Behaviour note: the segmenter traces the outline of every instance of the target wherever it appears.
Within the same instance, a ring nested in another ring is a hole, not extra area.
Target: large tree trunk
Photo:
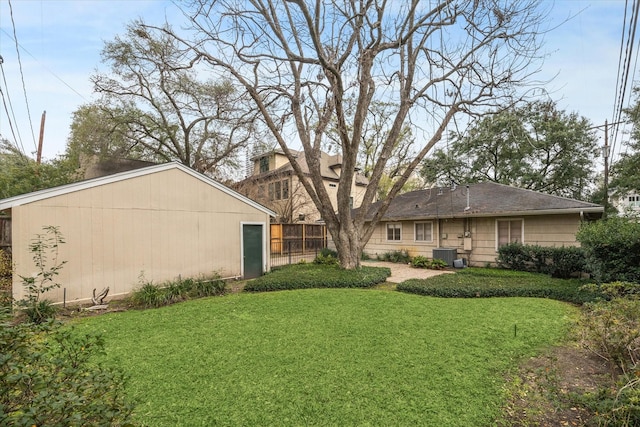
[[[341,266],[346,269],[356,269],[360,267],[360,257],[362,249],[359,234],[355,226],[351,223],[337,225],[339,228],[329,226],[329,230],[331,234],[335,244]]]

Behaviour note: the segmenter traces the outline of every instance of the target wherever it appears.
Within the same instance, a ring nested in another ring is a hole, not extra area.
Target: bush
[[[63,236],[58,227],[52,226],[45,226],[42,233],[37,235],[29,245],[29,250],[32,254],[32,259],[38,272],[33,276],[19,276],[26,291],[26,298],[17,302],[18,305],[25,308],[24,312],[30,321],[37,324],[45,322],[55,316],[56,309],[49,300],[41,299],[43,294],[61,286],[55,280],[60,271],[67,261],[58,261],[59,246],[65,243]]]
[[[622,373],[619,377],[615,389],[603,388],[583,402],[597,414],[598,425],[611,426],[640,426],[640,365],[638,364],[640,356],[640,299],[638,299],[638,286],[630,283],[617,282],[601,286],[606,294],[613,298],[609,301],[600,301],[586,305],[583,315],[578,324],[583,346],[609,362],[612,366]]]
[[[586,305],[583,315],[580,320],[579,325],[582,336],[582,342],[585,347],[601,357],[623,372],[629,372],[640,359],[640,300],[636,298],[627,298],[615,297],[608,301],[599,301]]]
[[[634,221],[627,218],[611,218],[606,220],[583,224],[577,234],[577,238],[581,243],[586,255],[586,262],[588,270],[592,272],[599,283],[622,281],[640,283],[640,223]]]
[[[224,294],[226,283],[216,275],[210,278],[202,278],[198,280],[190,278],[177,280],[159,285],[149,282],[143,283],[140,288],[131,293],[129,300],[133,306],[148,308],[154,308],[172,304],[190,299]]]
[[[270,272],[265,275],[248,282],[244,287],[244,291],[255,292],[312,288],[366,288],[385,281],[391,274],[390,269],[382,267],[362,267],[356,270],[343,269],[335,265],[326,265],[308,264],[306,265],[289,265]]]
[[[586,258],[585,253],[581,248],[575,247],[547,247],[536,245],[525,245],[518,243],[511,243],[501,246],[498,250],[498,256],[496,260],[499,266],[503,268],[529,272],[549,274],[553,277],[560,278],[568,278],[585,270],[586,266]]]
[[[313,263],[315,264],[322,265],[339,265],[339,260],[335,257],[330,254],[325,255],[321,254],[320,254],[314,259]]]
[[[6,252],[0,249],[0,306],[10,306],[12,303],[12,271],[11,256]]]
[[[407,250],[393,250],[395,251],[386,252],[378,256],[378,260],[396,263],[402,263],[407,264],[411,261],[411,257],[409,255]]]
[[[591,289],[584,286],[584,281],[576,279],[567,280],[550,278],[546,275],[508,270],[477,268],[469,268],[458,271],[454,274],[445,274],[426,279],[411,279],[397,285],[397,290],[399,291],[428,296],[451,298],[504,297],[530,297],[549,298],[577,304],[593,301],[603,296],[598,289]]]
[[[104,342],[100,336],[79,334],[74,329],[61,329],[58,323],[49,322],[39,325],[13,323],[9,309],[0,307],[0,404],[0,425],[5,426],[119,426],[129,425],[133,405],[124,398],[125,377],[118,371],[104,368],[93,361],[92,357],[104,350]]]
[[[412,258],[410,263],[412,267],[419,268],[423,268],[439,270],[449,267],[445,260],[437,259],[430,259],[424,256],[420,256],[420,255]]]

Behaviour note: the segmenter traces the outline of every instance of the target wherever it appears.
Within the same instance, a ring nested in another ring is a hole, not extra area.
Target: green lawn
[[[128,391],[138,402],[135,420],[150,426],[229,426],[372,425],[477,426],[490,425],[499,412],[503,394],[503,374],[537,349],[560,340],[575,307],[552,300],[516,298],[474,299],[439,299],[396,292],[346,289],[317,289],[254,294],[239,294],[197,300],[153,310],[123,312],[84,319],[74,323],[79,332],[100,331],[106,336],[106,364],[122,367],[131,378]]]

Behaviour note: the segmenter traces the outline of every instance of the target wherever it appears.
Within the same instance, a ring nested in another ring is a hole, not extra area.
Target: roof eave
[[[380,221],[404,221],[430,219],[441,219],[454,218],[458,219],[462,218],[495,217],[520,216],[560,215],[565,214],[604,213],[604,207],[597,206],[595,207],[572,208],[560,209],[530,210],[524,211],[481,212],[464,212],[452,214],[432,215],[414,215],[402,217],[392,217],[394,218],[383,217]],[[370,219],[366,219],[365,222],[370,222]]]

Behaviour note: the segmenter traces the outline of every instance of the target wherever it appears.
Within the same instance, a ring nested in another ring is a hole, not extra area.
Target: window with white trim
[[[633,195],[628,197],[629,205],[629,207],[635,208],[636,207],[640,207],[640,195]]]
[[[512,219],[510,220],[496,220],[497,236],[497,247],[503,246],[503,245],[511,243],[523,243],[523,219]]]
[[[415,222],[414,225],[414,237],[415,241],[420,241],[429,242],[433,241],[433,222]]]
[[[387,241],[400,241],[402,236],[401,237],[401,233],[402,227],[400,223],[388,223],[386,227],[387,233]]]

